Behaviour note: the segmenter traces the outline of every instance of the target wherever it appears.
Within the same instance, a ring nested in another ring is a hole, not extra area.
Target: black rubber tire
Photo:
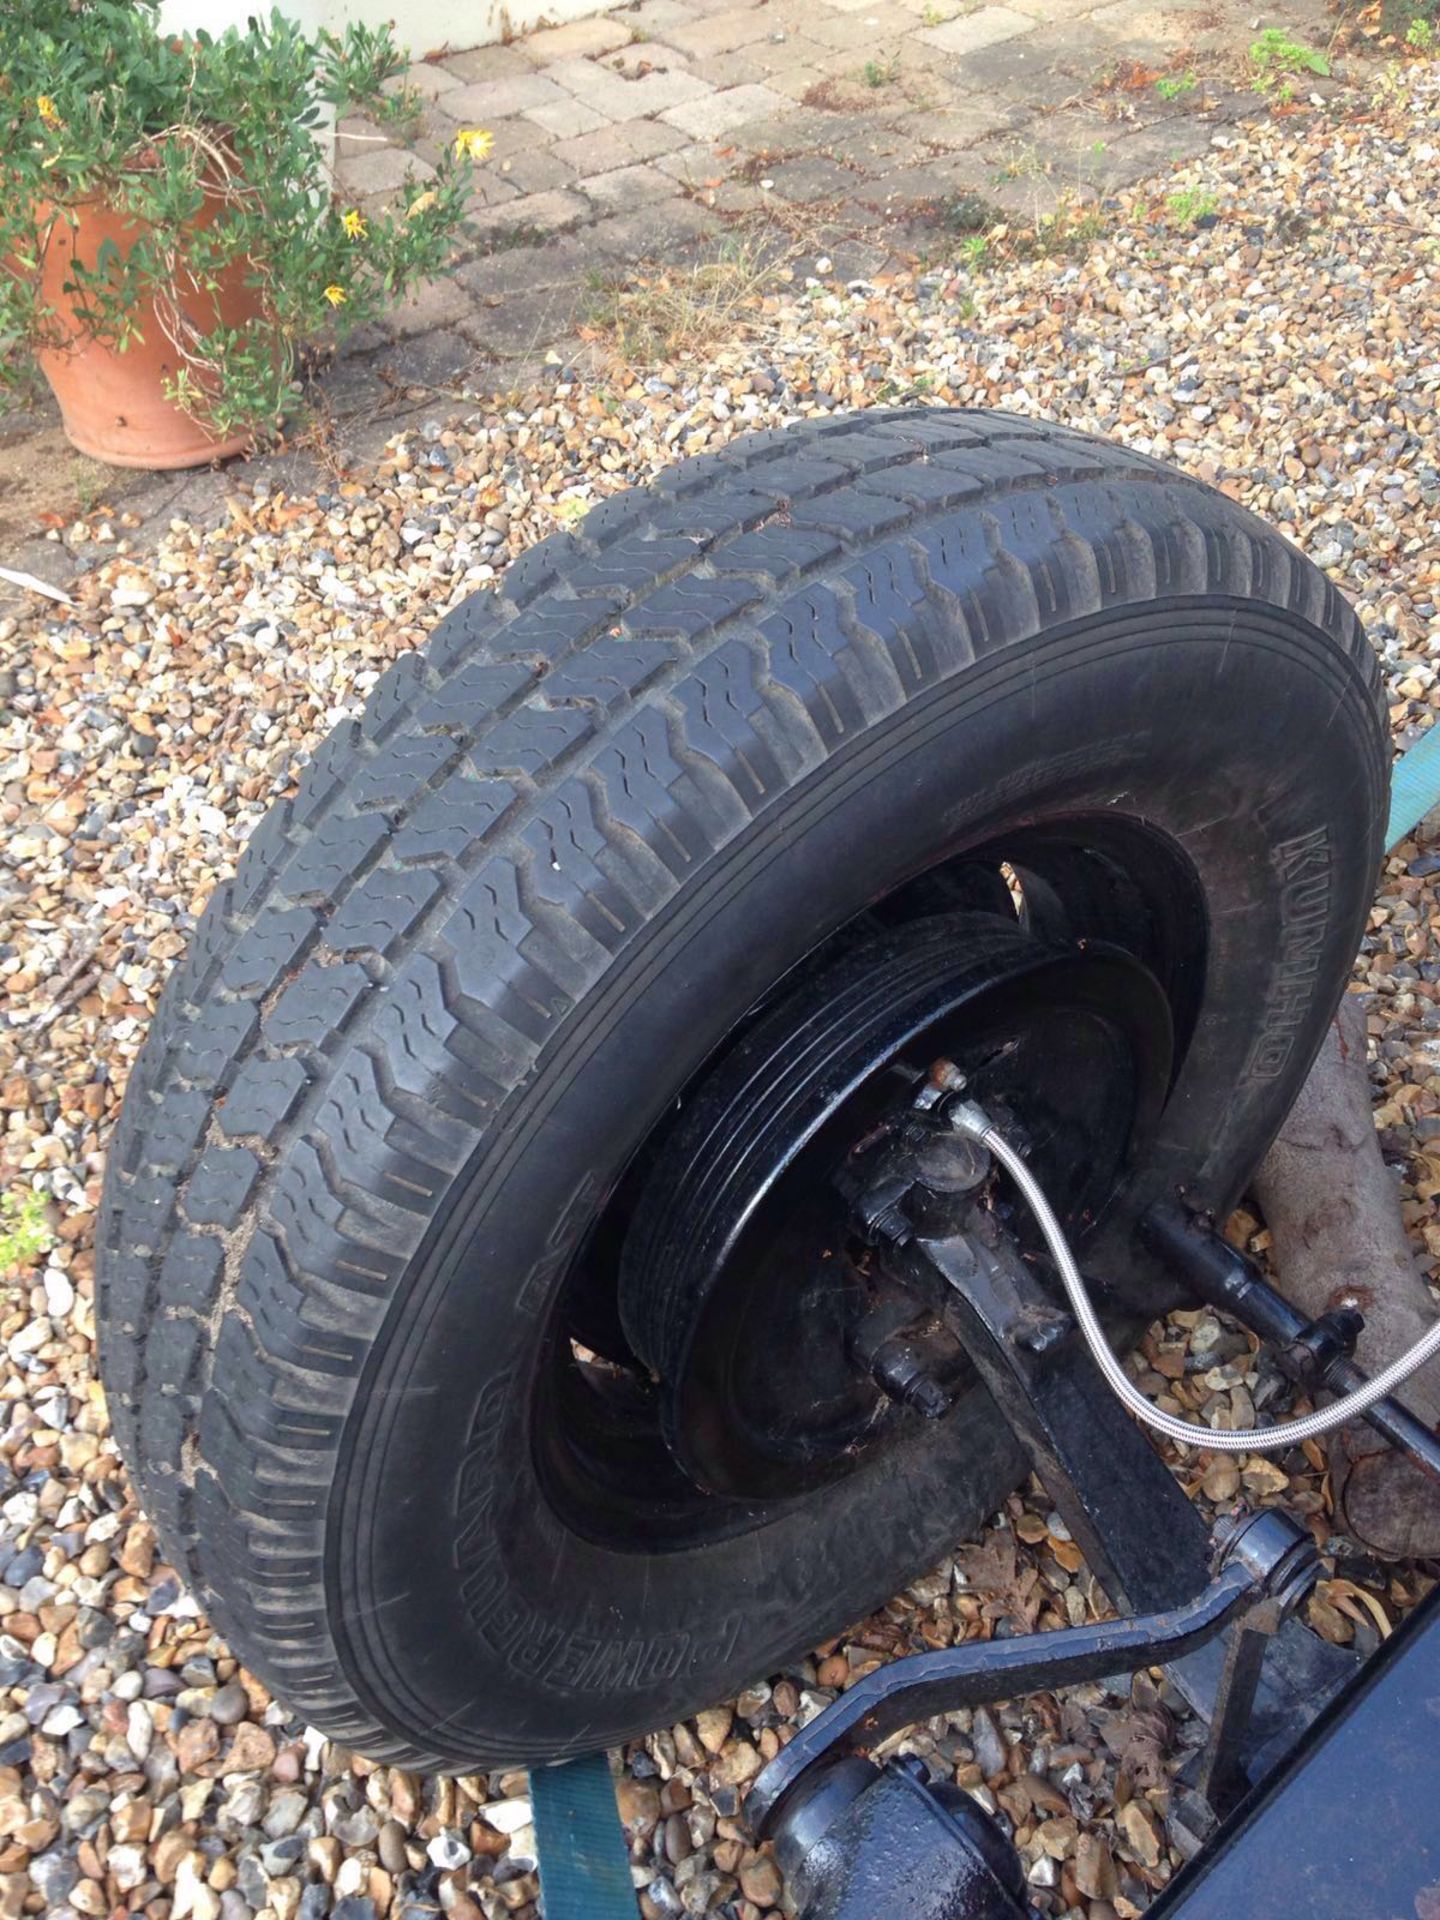
[[[1348,975],[1377,872],[1389,760],[1374,656],[1337,590],[1284,541],[1220,495],[1115,446],[1011,416],[920,409],[835,419],[753,437],[684,464],[535,547],[384,676],[361,719],[337,728],[210,903],[135,1069],[110,1158],[100,1239],[98,1322],[107,1399],[125,1456],[167,1550],[247,1662],[309,1720],[364,1751],[412,1766],[466,1767],[565,1755],[677,1720],[861,1616],[990,1511],[1017,1469],[1009,1442],[980,1403],[927,1430],[926,1447],[784,1508],[759,1531],[655,1554],[617,1552],[560,1523],[537,1478],[525,1407],[546,1305],[600,1196],[680,1082],[778,976],[879,892],[983,832],[1061,808],[1136,820],[1188,855],[1209,916],[1207,963],[1192,1041],[1153,1156],[1153,1181],[1222,1207],[1238,1193],[1290,1105]]]

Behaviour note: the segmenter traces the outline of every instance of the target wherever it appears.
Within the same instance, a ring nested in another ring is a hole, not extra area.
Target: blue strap
[[[1392,795],[1386,842],[1387,848],[1392,848],[1412,831],[1426,815],[1440,804],[1440,722],[1436,722],[1420,740],[1401,757],[1392,770]]]
[[[637,1920],[638,1904],[607,1755],[601,1752],[552,1767],[535,1768],[529,1777],[545,1920]]]

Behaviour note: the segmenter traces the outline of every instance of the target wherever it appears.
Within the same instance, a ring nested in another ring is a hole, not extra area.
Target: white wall
[[[375,24],[388,21],[394,24],[396,40],[418,59],[445,46],[456,51],[501,40],[543,24],[554,24],[603,11],[607,0],[277,0],[283,12],[307,26],[338,27],[353,19]],[[276,0],[162,0],[161,17],[165,24],[183,30],[201,27],[218,32],[257,11],[267,13]]]

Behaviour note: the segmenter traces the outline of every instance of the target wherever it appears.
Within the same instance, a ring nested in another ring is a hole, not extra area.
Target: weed
[[[1295,39],[1282,28],[1268,28],[1252,43],[1249,51],[1258,91],[1268,91],[1281,84],[1281,76],[1309,74],[1327,78],[1332,70],[1326,54]]]
[[[516,225],[486,229],[479,241],[478,252],[484,257],[541,245],[549,238],[550,230],[542,229],[531,223],[521,222]]]
[[[639,26],[631,26],[629,30],[629,44],[634,45],[648,43],[652,36],[643,28]]]
[[[418,134],[422,126],[423,100],[417,88],[408,82],[397,89],[382,96],[372,111],[375,122],[403,141],[409,142]]]
[[[882,59],[873,59],[867,60],[861,70],[860,76],[866,85],[873,89],[878,89],[894,83],[898,79],[900,71],[900,61],[898,53]]]
[[[32,1190],[21,1190],[0,1195],[0,1279],[14,1279],[27,1270],[54,1245],[56,1236],[50,1223],[46,1196]]]
[[[618,358],[632,368],[699,353],[746,332],[749,315],[773,280],[774,268],[753,245],[737,244],[727,247],[717,258],[608,286],[589,305],[585,318],[597,334],[608,337]]]
[[[104,497],[104,490],[107,478],[107,471],[97,463],[82,456],[75,459],[72,464],[76,500],[81,516],[88,516]]]
[[[966,192],[950,196],[939,202],[936,209],[941,226],[950,232],[967,236],[967,246],[977,239],[983,249],[985,230],[996,222],[999,216],[994,206],[979,194]]]
[[[946,23],[951,16],[943,7],[934,4],[934,0],[927,0],[927,4],[923,7],[922,18],[923,25],[928,28],[934,28]]]
[[[1079,208],[1067,202],[1058,207],[1055,212],[1038,220],[1032,234],[1019,237],[1017,252],[1034,257],[1081,259],[1105,230],[1105,219],[1095,207]]]
[[[867,105],[866,95],[860,90],[859,76],[843,77],[836,75],[826,75],[809,86],[802,96],[801,104],[827,112],[845,113],[860,110]],[[768,156],[766,163],[768,167],[773,156]]]
[[[1166,204],[1171,216],[1182,224],[1193,224],[1214,215],[1218,204],[1214,194],[1199,188],[1186,188],[1175,191],[1168,196]]]
[[[970,232],[961,239],[957,248],[958,262],[973,273],[1011,263],[1042,258],[1080,260],[1106,229],[1106,218],[1097,207],[1087,206],[1066,197],[1051,214],[1035,216],[1033,225],[1016,224],[994,217],[984,232]]]
[[[1357,12],[1345,11],[1344,28],[1347,33],[1370,42],[1382,49],[1402,48],[1425,56],[1440,50],[1440,0],[1371,0]]]
[[[1160,98],[1167,101],[1174,101],[1194,91],[1198,85],[1198,80],[1193,71],[1186,71],[1178,74],[1161,75],[1155,82],[1155,89]]]

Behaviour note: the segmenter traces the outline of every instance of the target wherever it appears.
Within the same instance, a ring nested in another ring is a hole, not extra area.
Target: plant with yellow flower
[[[157,0],[0,0],[0,399],[24,391],[32,358],[58,388],[71,437],[99,456],[143,464],[130,443],[96,443],[78,423],[85,394],[104,393],[101,417],[111,422],[170,413],[187,428],[194,458],[209,458],[218,446],[266,438],[298,401],[298,357],[309,343],[331,342],[371,320],[443,267],[471,191],[473,168],[493,144],[489,132],[470,129],[395,209],[337,202],[315,129],[326,110],[384,118],[389,82],[408,65],[387,28],[312,33],[257,6],[248,25],[204,37],[161,27]],[[127,390],[143,377],[164,390],[146,399]]]

